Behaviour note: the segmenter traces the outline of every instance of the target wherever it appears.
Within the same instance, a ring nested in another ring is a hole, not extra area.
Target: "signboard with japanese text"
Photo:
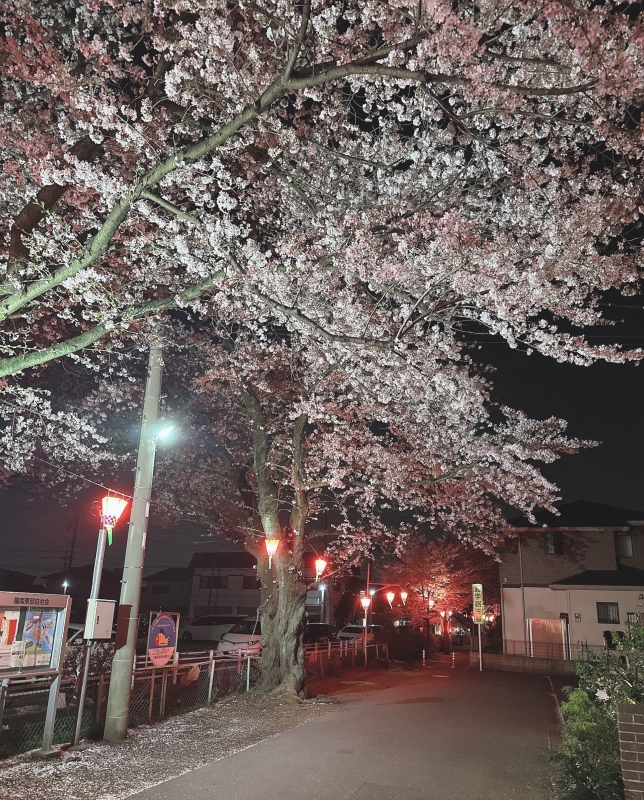
[[[472,584],[473,604],[473,622],[478,625],[482,625],[484,620],[484,613],[483,590],[482,584]]]
[[[47,674],[59,671],[71,599],[65,595],[49,595],[0,592],[0,678],[38,673]]]
[[[147,651],[148,657],[155,667],[162,667],[172,659],[176,648],[180,614],[172,612],[152,612],[150,616],[150,622],[148,634],[148,647]]]

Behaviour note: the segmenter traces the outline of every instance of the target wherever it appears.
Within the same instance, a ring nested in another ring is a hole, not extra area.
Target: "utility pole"
[[[69,561],[66,567],[67,571],[71,570],[73,563],[74,554],[77,537],[79,517],[77,516],[75,521],[72,538],[71,545],[69,553]]]
[[[121,741],[126,739],[127,733],[129,706],[138,624],[140,597],[156,446],[162,370],[162,347],[156,343],[150,347],[150,351],[136,470],[135,485],[128,534],[121,592],[117,633],[116,650],[112,666],[104,738],[110,741]]]

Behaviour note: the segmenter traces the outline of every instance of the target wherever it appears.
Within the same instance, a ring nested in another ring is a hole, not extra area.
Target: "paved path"
[[[554,700],[547,679],[536,676],[488,671],[481,674],[468,668],[461,658],[456,669],[451,669],[449,660],[437,658],[421,672],[413,673],[397,686],[374,693],[238,753],[135,795],[136,800],[361,800],[545,800],[552,797],[546,751],[557,729]]]

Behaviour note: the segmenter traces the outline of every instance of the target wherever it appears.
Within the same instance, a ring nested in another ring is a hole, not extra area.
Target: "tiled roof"
[[[627,527],[631,522],[644,520],[644,511],[633,510],[582,500],[564,504],[558,507],[559,516],[544,510],[536,512],[537,526],[560,527],[607,528],[614,527]],[[509,520],[510,524],[516,527],[535,527],[524,516]]]
[[[561,585],[572,586],[576,585],[599,586],[623,586],[644,587],[644,570],[637,569],[632,567],[620,566],[615,570],[589,570],[564,578],[553,583],[552,585]]]

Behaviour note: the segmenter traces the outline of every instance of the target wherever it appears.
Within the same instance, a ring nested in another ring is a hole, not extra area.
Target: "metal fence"
[[[258,656],[244,656],[240,650],[221,657],[216,650],[177,654],[173,663],[161,668],[154,668],[145,657],[137,657],[130,698],[129,723],[131,727],[153,723],[208,705],[227,695],[245,691],[255,684],[258,676]],[[0,709],[0,759],[39,748],[42,741],[49,688],[49,680],[16,679],[10,682],[5,697],[4,710]],[[339,670],[361,666],[387,656],[387,645],[370,643],[365,647],[361,639],[318,645],[304,645],[304,658],[307,677],[312,680],[337,674]],[[101,738],[104,725],[110,676],[107,672],[89,677],[80,738]],[[71,743],[77,714],[78,680],[68,677],[62,681],[58,697],[53,744]]]
[[[133,727],[161,721],[166,718],[205,706],[226,695],[249,690],[257,671],[251,657],[215,659],[210,652],[189,654],[188,658],[162,668],[144,667],[134,671],[130,700],[129,724]],[[39,748],[42,740],[49,687],[48,680],[35,681],[15,680],[10,683],[6,692],[3,712],[0,716],[0,757],[6,757]],[[80,738],[100,738],[103,731],[110,677],[109,673],[89,677]],[[77,714],[77,699],[79,691],[77,681],[68,678],[62,682],[58,697],[53,744],[66,744],[71,742]]]
[[[482,636],[482,652],[489,653],[566,660],[583,659],[588,652],[600,653],[605,651],[606,647],[593,645],[581,641],[575,642],[539,642],[520,640],[492,639]],[[472,651],[478,651],[478,642],[477,638],[472,638],[471,647]]]

